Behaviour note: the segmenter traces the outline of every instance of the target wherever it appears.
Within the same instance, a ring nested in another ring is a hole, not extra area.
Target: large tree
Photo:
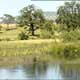
[[[56,22],[57,20],[57,23],[63,24],[67,26],[68,29],[73,29],[73,30],[78,27],[80,27],[80,3],[78,3],[73,1],[71,2],[64,2],[66,3],[62,6],[60,6],[57,12],[58,16]]]
[[[18,18],[18,24],[20,24],[22,26],[26,26],[25,29],[26,27],[27,31],[29,31],[33,37],[34,35],[35,37],[35,30],[39,29],[43,24],[45,19],[44,20],[44,16],[43,13],[41,9],[37,9],[34,5],[28,5],[28,6],[23,8],[20,12],[21,14]]]

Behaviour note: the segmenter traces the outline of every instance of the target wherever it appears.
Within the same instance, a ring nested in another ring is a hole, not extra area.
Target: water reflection
[[[25,65],[18,65],[17,67],[11,68],[0,68],[0,79],[32,79],[36,80],[41,79],[63,79],[64,80],[64,79],[68,80],[66,79],[71,80],[80,80],[80,65],[76,64],[70,65],[72,64],[53,64],[39,63],[33,63],[35,64]]]
[[[73,80],[80,80],[80,64],[63,64],[65,65],[61,65],[60,68],[61,73],[63,78]]]
[[[47,64],[39,64],[35,63],[32,65],[25,66],[24,64],[24,71],[28,79],[29,78],[36,79],[40,78],[44,78],[45,73],[46,75],[47,68]]]

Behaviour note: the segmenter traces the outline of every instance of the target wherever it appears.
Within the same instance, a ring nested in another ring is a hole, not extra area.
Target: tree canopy
[[[58,23],[66,25],[68,29],[72,28],[73,30],[78,27],[80,27],[80,3],[72,1],[73,2],[64,2],[66,3],[62,6],[60,6],[57,12],[58,16],[56,20],[57,22]]]
[[[23,8],[20,12],[21,13],[19,17],[18,18],[18,24],[20,24],[20,26],[27,26],[25,28],[30,32],[33,37],[35,34],[35,30],[39,29],[43,24],[45,19],[43,13],[44,12],[40,9],[38,9],[32,4],[33,5],[28,5],[28,6]]]

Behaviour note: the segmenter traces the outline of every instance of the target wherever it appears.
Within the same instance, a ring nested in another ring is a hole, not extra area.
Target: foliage
[[[45,20],[45,22],[41,30],[40,38],[48,39],[53,37],[54,33],[54,28],[55,26],[52,20]]]
[[[68,42],[75,41],[76,41],[80,40],[80,35],[79,37],[80,33],[80,30],[76,30],[78,29],[74,30],[75,31],[72,30],[68,32],[69,31],[64,31],[61,35],[63,39],[63,41],[67,42],[66,41]]]
[[[53,30],[54,25],[53,24],[53,20],[45,20],[45,22],[43,26],[43,30],[44,29],[52,33],[52,35],[54,31]]]
[[[80,17],[79,19],[80,15],[80,3],[78,3],[73,1],[71,2],[65,2],[65,4],[63,6],[59,7],[58,12],[57,10],[58,17],[56,21],[58,23],[63,24],[67,26],[68,30],[73,29],[73,30],[78,27],[80,27]]]
[[[26,33],[22,31],[23,32],[19,33],[19,36],[18,36],[20,40],[27,40],[28,39],[28,35],[26,35]]]
[[[76,45],[67,45],[64,49],[64,51],[63,49],[64,55],[63,54],[64,58],[70,59],[74,59],[80,57],[80,53],[79,55],[80,51],[80,48],[79,50],[80,46]]]
[[[26,26],[25,29],[26,27],[27,31],[29,31],[33,37],[34,35],[35,37],[35,30],[39,29],[43,24],[44,22],[44,18],[43,13],[41,9],[35,9],[37,8],[33,5],[27,5],[29,6],[25,7],[21,10],[21,14],[18,18],[18,24],[20,24],[22,26]]]
[[[69,43],[54,43],[51,48],[51,53],[50,54],[56,57],[61,59],[65,59],[70,60],[80,58],[80,43],[74,43],[76,42],[71,43],[67,42]]]

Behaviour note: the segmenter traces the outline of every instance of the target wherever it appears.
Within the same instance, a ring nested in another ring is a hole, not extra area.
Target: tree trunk
[[[34,27],[34,26],[31,22],[31,32],[32,36],[35,36],[34,30],[35,32]]]

